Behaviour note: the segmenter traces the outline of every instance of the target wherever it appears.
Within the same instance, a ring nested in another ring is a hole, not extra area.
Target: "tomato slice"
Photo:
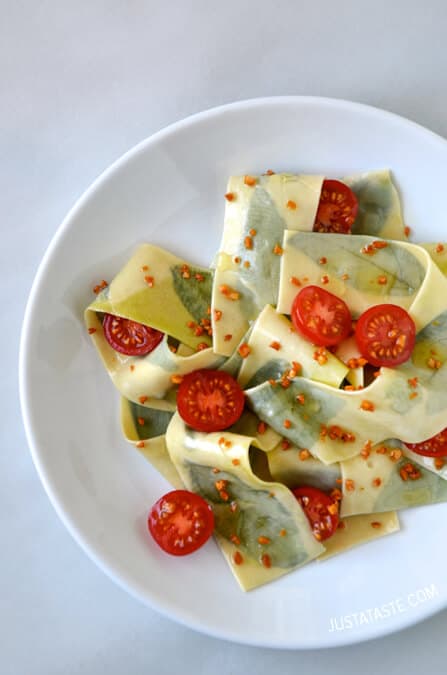
[[[300,290],[294,300],[291,312],[292,320],[296,329],[306,338],[318,346],[330,346],[338,344],[348,336],[352,329],[352,321],[350,311],[345,302],[329,292],[317,286],[309,285]]]
[[[156,543],[166,552],[172,555],[179,556],[190,554],[202,546],[210,537],[214,528],[214,516],[210,505],[198,494],[185,490],[174,490],[164,495],[152,506],[148,518],[148,528]]]
[[[107,341],[113,349],[126,355],[137,356],[143,356],[153,351],[163,338],[163,333],[151,327],[138,323],[134,321],[110,314],[105,314],[103,325],[104,335]]]
[[[300,503],[310,523],[315,537],[318,541],[322,541],[332,536],[336,530],[339,522],[338,507],[338,503],[334,500],[326,493],[312,486],[305,485],[292,489],[293,493]]]
[[[413,320],[406,310],[396,305],[390,304],[380,304],[370,308],[361,315],[356,324],[355,335],[358,348],[364,358],[371,364],[378,367],[384,366],[393,367],[400,365],[409,359],[415,344],[416,328]]]
[[[417,443],[405,443],[407,448],[420,455],[430,457],[447,457],[447,428],[446,428],[434,436],[424,441]]]
[[[177,396],[177,403],[178,411],[183,420],[195,430],[206,432],[220,431],[227,428],[236,422],[242,414],[245,401],[244,393],[239,385],[233,377],[224,371],[200,369],[186,375],[179,386]]]
[[[317,232],[347,234],[351,233],[352,227],[358,212],[358,201],[356,196],[352,190],[345,184],[336,180],[323,180],[321,195],[313,230]]]

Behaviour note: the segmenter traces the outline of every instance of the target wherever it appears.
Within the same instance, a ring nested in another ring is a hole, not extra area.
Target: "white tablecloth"
[[[312,94],[352,99],[393,110],[447,136],[446,40],[447,6],[442,0],[415,3],[403,0],[340,0],[336,2],[289,0],[228,0],[224,4],[206,0],[175,0],[170,3],[138,0],[14,0],[0,0],[0,195],[2,328],[0,332],[2,418],[0,465],[0,675],[138,673],[198,675],[202,673],[339,673],[369,675],[377,672],[438,675],[445,672],[447,611],[413,628],[380,641],[324,652],[278,652],[234,645],[199,635],[166,619],[139,604],[108,580],[73,542],[52,509],[30,460],[20,416],[17,394],[17,364],[20,328],[25,304],[38,263],[67,210],[92,181],[113,160],[143,138],[171,122],[202,109],[243,98],[285,94]],[[440,542],[439,555],[445,555],[445,546]]]

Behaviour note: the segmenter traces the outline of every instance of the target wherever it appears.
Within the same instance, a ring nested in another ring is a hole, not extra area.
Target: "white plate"
[[[447,142],[407,120],[376,109],[338,100],[292,97],[248,101],[218,108],[192,117],[163,130],[126,154],[99,178],[68,215],[51,244],[37,274],[26,313],[21,346],[21,398],[26,429],[36,467],[58,514],[85,551],[109,576],[135,596],[176,620],[212,635],[244,643],[276,647],[305,648],[347,644],[383,635],[422,620],[447,605],[447,588],[444,556],[437,555],[445,530],[447,506],[425,507],[404,513],[402,532],[322,563],[310,565],[248,595],[240,591],[213,541],[192,557],[174,559],[157,550],[145,532],[147,509],[169,486],[121,437],[118,420],[118,398],[83,327],[82,312],[90,300],[92,286],[103,278],[110,280],[140,241],[152,241],[198,263],[208,264],[218,244],[221,232],[226,181],[230,174],[262,172],[267,169],[312,172],[335,176],[371,168],[391,167],[403,198],[406,221],[421,239],[444,239]]]

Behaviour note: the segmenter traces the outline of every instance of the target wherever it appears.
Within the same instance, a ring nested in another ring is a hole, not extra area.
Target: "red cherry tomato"
[[[181,556],[189,554],[197,550],[210,538],[214,528],[214,516],[211,507],[200,495],[186,490],[175,490],[161,497],[152,507],[148,517],[148,528],[156,543],[166,552],[172,555]]]
[[[405,362],[410,358],[415,342],[416,329],[413,319],[403,308],[392,304],[380,304],[370,308],[361,315],[356,324],[355,335],[357,346],[362,355],[371,364],[377,367],[395,367]]]
[[[315,538],[320,541],[327,539],[333,535],[337,528],[339,520],[338,511],[338,503],[324,492],[311,486],[306,485],[292,489],[293,493],[300,503],[311,525]]]
[[[426,440],[419,443],[405,443],[407,448],[420,455],[430,457],[447,457],[447,428],[446,428],[434,436]]]
[[[242,389],[233,377],[224,371],[200,369],[185,375],[178,389],[177,398],[177,405],[179,414],[186,423],[197,431],[210,432],[226,429],[237,421],[243,412],[245,398]]]
[[[298,332],[314,344],[320,346],[330,346],[338,344],[348,336],[352,329],[352,321],[349,309],[342,299],[317,286],[309,285],[300,290],[294,300],[291,312],[292,320]]]
[[[313,230],[317,232],[346,234],[350,233],[358,211],[358,201],[356,196],[352,190],[342,182],[335,180],[324,180],[322,187],[321,195]]]
[[[120,317],[110,314],[105,314],[103,325],[104,335],[107,341],[113,349],[126,355],[137,356],[142,356],[147,354],[154,350],[156,346],[160,343],[164,335],[162,332],[148,326]]]

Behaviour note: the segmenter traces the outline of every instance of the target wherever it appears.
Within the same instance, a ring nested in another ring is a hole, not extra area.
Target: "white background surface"
[[[371,674],[383,669],[390,673],[439,675],[445,672],[447,611],[410,630],[380,641],[324,652],[279,652],[232,645],[197,634],[154,613],[126,595],[93,566],[63,528],[46,497],[32,465],[20,419],[17,392],[18,339],[25,303],[36,268],[58,225],[75,200],[110,162],[143,138],[171,122],[202,109],[241,98],[280,94],[312,94],[346,98],[380,106],[416,120],[447,137],[446,38],[447,6],[440,0],[421,4],[404,0],[365,2],[351,0],[302,2],[298,0],[220,2],[189,0],[166,3],[137,0],[0,2],[0,209],[3,329],[0,333],[3,420],[0,429],[0,675],[131,673],[182,674],[304,672],[319,675],[334,672]]]

